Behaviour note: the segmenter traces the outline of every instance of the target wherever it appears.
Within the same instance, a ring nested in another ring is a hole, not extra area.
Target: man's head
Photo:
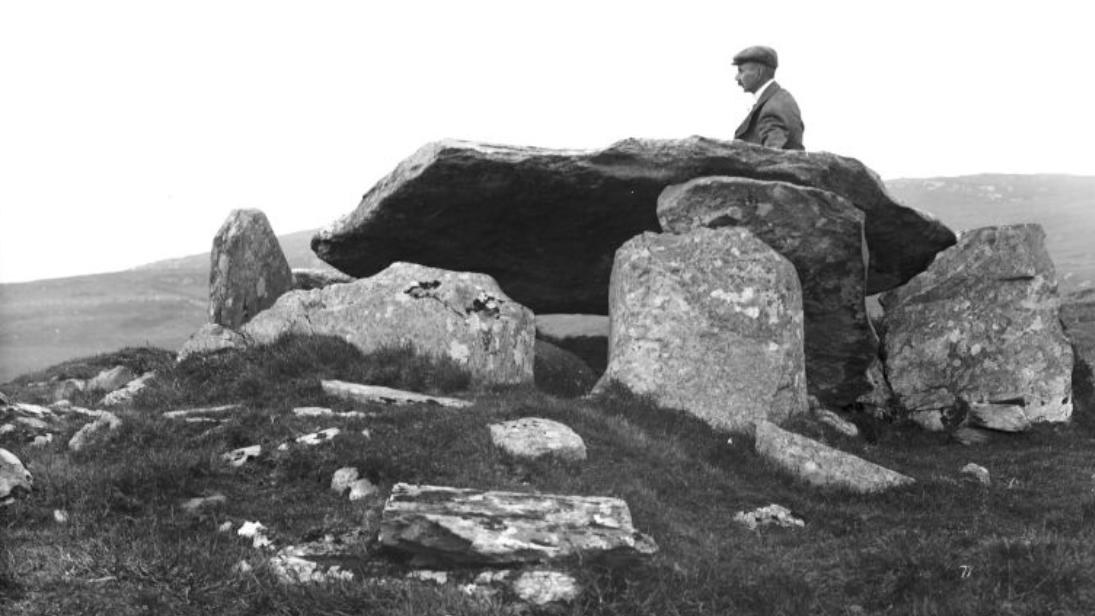
[[[775,71],[778,66],[778,55],[774,49],[764,46],[755,46],[744,49],[733,57],[733,63],[737,68],[736,82],[747,92],[755,93],[759,87],[774,77]]]

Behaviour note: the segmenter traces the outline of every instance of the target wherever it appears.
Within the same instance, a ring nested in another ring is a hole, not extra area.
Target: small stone
[[[470,406],[472,402],[455,398],[432,396],[380,386],[375,386],[332,380],[324,380],[320,383],[325,394],[348,400],[367,403],[376,403],[390,405],[430,404],[448,407],[460,408]]]
[[[981,445],[987,443],[992,439],[986,431],[975,428],[967,427],[962,427],[953,432],[951,436],[954,440],[963,445],[970,446]]]
[[[65,524],[68,522],[69,518],[68,514],[64,511],[59,509],[54,509],[53,514],[54,520],[59,524]]]
[[[266,535],[266,527],[259,522],[253,522],[249,521],[243,523],[237,532],[239,536],[252,539],[252,544],[254,548],[273,547],[273,543]]]
[[[125,366],[120,365],[107,370],[103,370],[98,375],[87,382],[86,388],[91,391],[99,391],[112,392],[124,386],[137,377],[134,371]]]
[[[543,606],[551,603],[570,602],[577,598],[580,592],[580,588],[576,580],[570,575],[555,571],[530,571],[521,574],[513,584],[513,589],[516,595],[524,601],[537,606]]]
[[[433,582],[440,585],[446,584],[448,581],[448,573],[443,571],[423,570],[416,570],[408,573],[407,578]]]
[[[815,417],[823,424],[846,436],[854,438],[859,436],[859,429],[855,424],[845,419],[834,412],[823,408],[820,408],[814,411]]]
[[[104,442],[110,438],[122,424],[121,419],[112,413],[104,412],[94,421],[83,426],[70,440],[68,444],[70,450],[76,452],[82,451],[91,444]]]
[[[792,515],[791,511],[777,503],[758,509],[751,512],[740,512],[735,515],[734,520],[744,525],[750,530],[754,531],[763,526],[777,526],[783,528],[789,528],[804,527],[804,521]]]
[[[295,442],[306,445],[314,445],[330,441],[341,432],[339,428],[329,428],[317,432],[304,435],[295,439]]]
[[[185,418],[192,418],[212,414],[221,414],[228,413],[243,409],[242,405],[238,404],[223,405],[184,409],[166,412],[162,415],[166,418],[176,419]],[[210,418],[203,418],[207,420]]]
[[[233,522],[227,521],[218,526],[217,531],[222,533],[231,531],[233,527]]]
[[[261,454],[261,445],[255,445],[237,449],[227,453],[222,456],[229,464],[235,467],[240,467],[251,459],[256,458]]]
[[[372,495],[377,493],[379,489],[368,479],[363,478],[355,481],[349,487],[350,491],[349,500],[354,501],[365,499]]]
[[[54,435],[52,433],[48,433],[48,434],[37,436],[34,438],[31,444],[36,447],[43,447],[53,442]]]
[[[196,515],[206,510],[226,505],[227,499],[222,493],[216,493],[205,497],[195,497],[183,502],[180,506],[183,511],[192,515]]]
[[[335,471],[332,477],[330,488],[337,493],[342,494],[349,490],[352,484],[358,480],[359,474],[358,470],[353,467],[345,467]]]
[[[962,468],[960,472],[971,477],[986,486],[991,485],[991,480],[989,471],[984,467],[973,463],[969,463]]]
[[[331,409],[322,407],[301,407],[293,409],[293,415],[300,417],[306,417],[327,416],[335,414]]]
[[[535,459],[545,456],[550,456],[569,461],[581,461],[586,459],[586,448],[583,439],[569,427],[561,423],[543,418],[529,417],[490,425],[490,432],[493,443],[503,451],[514,457],[528,459]]]
[[[941,432],[945,430],[945,426],[943,422],[943,413],[939,410],[930,410],[911,413],[909,419],[925,430],[931,432]]]
[[[241,560],[233,567],[233,571],[238,574],[247,574],[252,572],[253,568],[247,561]]]

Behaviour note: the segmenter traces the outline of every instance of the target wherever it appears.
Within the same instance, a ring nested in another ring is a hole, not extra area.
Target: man
[[[804,127],[798,105],[791,94],[774,81],[775,72],[778,65],[778,56],[773,48],[762,46],[754,46],[745,49],[733,57],[733,64],[737,66],[736,82],[747,92],[754,94],[756,101],[751,111],[735,132],[735,138],[773,148],[803,150],[803,137]]]

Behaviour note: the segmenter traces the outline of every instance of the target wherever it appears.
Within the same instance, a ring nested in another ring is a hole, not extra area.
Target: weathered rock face
[[[290,333],[339,337],[368,353],[385,346],[409,343],[425,354],[448,357],[467,368],[474,378],[481,382],[502,384],[531,382],[533,378],[535,324],[531,311],[509,299],[489,276],[476,273],[453,272],[406,263],[396,263],[374,277],[309,291],[295,291],[285,294],[269,309],[261,313],[240,330],[258,344],[270,343],[283,334]]]
[[[876,492],[913,483],[913,479],[909,477],[797,434],[786,431],[769,422],[759,421],[756,425],[756,450],[758,454],[770,460],[788,472],[815,486],[843,488],[862,493]]]
[[[138,376],[134,371],[125,366],[120,365],[107,370],[102,371],[98,375],[87,382],[86,389],[93,391],[98,391],[111,392],[124,386]]]
[[[954,234],[936,220],[894,201],[873,173],[856,160],[821,152],[780,151],[749,144],[693,137],[679,140],[624,140],[596,152],[491,145],[451,140],[428,144],[403,162],[364,196],[358,208],[312,238],[312,248],[320,258],[354,277],[371,276],[397,259],[454,270],[484,272],[495,278],[510,297],[539,313],[606,313],[608,283],[614,251],[627,240],[645,231],[659,231],[655,208],[661,189],[699,177],[721,175],[780,181],[823,189],[846,198],[866,214],[866,239],[871,252],[868,292],[873,293],[895,287],[926,268],[936,253],[954,243]]]
[[[247,344],[246,338],[234,330],[214,323],[207,323],[189,337],[177,353],[176,361],[181,362],[191,357],[206,355],[228,350],[245,348]]]
[[[956,407],[960,400],[969,404],[1019,405],[1030,422],[1067,420],[1072,413],[1071,382],[1073,354],[1059,321],[1059,302],[1053,265],[1044,246],[1044,233],[1039,225],[1017,225],[977,229],[963,233],[957,245],[940,254],[931,267],[904,287],[882,296],[886,311],[884,343],[888,380],[900,405],[909,412]]]
[[[274,303],[280,295],[293,288],[293,274],[265,214],[255,209],[238,209],[231,212],[215,237],[211,254],[209,322],[232,328],[237,328]]]
[[[625,243],[617,253],[610,289],[609,366],[594,391],[600,391],[613,379],[638,394],[649,394],[660,404],[692,413],[717,428],[736,431],[747,430],[757,418],[778,421],[807,409],[804,363],[801,292],[793,265],[743,228],[699,229],[680,235],[645,233]]]
[[[586,559],[629,559],[652,555],[658,549],[652,540],[635,531],[626,502],[616,498],[492,492],[444,487],[397,484],[383,510],[379,540],[387,548],[417,556],[422,560],[455,565],[499,565],[564,559],[580,554]]]
[[[866,374],[871,361],[877,354],[877,340],[868,320],[864,303],[866,279],[866,249],[863,238],[864,214],[847,200],[833,193],[786,183],[726,177],[705,177],[666,188],[659,197],[657,209],[659,221],[666,232],[681,233],[699,227],[716,228],[726,226],[744,227],[795,265],[801,285],[804,317],[806,369],[808,390],[827,406],[841,407],[851,405],[859,395],[870,390]]]
[[[12,504],[15,500],[28,494],[33,489],[33,477],[18,458],[6,449],[0,448],[0,508]]]

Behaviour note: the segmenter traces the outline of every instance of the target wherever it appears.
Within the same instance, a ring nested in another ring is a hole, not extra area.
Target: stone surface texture
[[[964,404],[1019,405],[1030,422],[1067,421],[1072,413],[1071,380],[1074,354],[1061,326],[1054,268],[1044,245],[1044,232],[1039,225],[1014,225],[976,229],[962,233],[957,245],[941,253],[930,268],[907,285],[881,297],[886,312],[884,342],[887,377],[900,406],[909,411],[944,409]]]
[[[455,565],[500,565],[557,560],[580,555],[585,559],[631,560],[653,554],[658,549],[652,540],[634,530],[627,503],[615,498],[483,491],[434,486],[414,486],[400,483],[394,487],[382,513],[379,541],[386,548],[416,556],[421,560]]]
[[[17,498],[25,497],[33,488],[33,477],[16,455],[6,449],[0,448],[0,508],[14,503]]]
[[[664,187],[704,176],[731,176],[780,181],[823,189],[847,199],[866,214],[865,231],[871,254],[868,288],[870,294],[896,287],[924,269],[937,252],[954,243],[954,234],[933,218],[896,202],[873,172],[856,160],[822,152],[789,152],[736,142],[694,137],[673,140],[627,139],[600,150],[557,150],[448,140],[427,144],[400,164],[365,194],[357,208],[314,235],[311,247],[322,260],[355,277],[372,276],[395,261],[407,261],[454,270],[483,272],[494,277],[509,296],[538,313],[607,314],[607,286],[615,251],[621,244],[644,231],[659,231],[655,210],[658,196]]]
[[[556,421],[534,417],[528,417],[489,425],[491,437],[494,445],[509,455],[517,458],[532,459],[548,456],[567,461],[581,461],[586,459],[587,453],[585,444],[582,438],[568,426]]]
[[[840,488],[860,493],[872,493],[913,483],[912,478],[800,435],[782,429],[768,421],[759,421],[756,425],[756,450],[758,454],[770,460],[784,470],[814,486]]]
[[[114,407],[123,406],[129,404],[135,395],[147,386],[148,382],[155,377],[155,372],[148,372],[133,380],[128,383],[123,387],[107,394],[103,398],[99,403],[100,406]]]
[[[408,263],[396,263],[373,277],[310,291],[295,291],[285,294],[270,308],[247,323],[241,331],[258,344],[270,343],[285,333],[339,337],[368,354],[385,346],[412,345],[421,353],[450,359],[467,369],[476,381],[495,384],[532,383],[533,377],[535,327],[533,312],[508,298],[490,277],[482,274],[447,271]]]
[[[573,601],[580,595],[581,588],[576,579],[569,574],[558,571],[535,570],[521,573],[512,584],[512,589],[518,598],[535,606],[541,607],[554,603],[563,603]]]
[[[234,330],[215,323],[207,323],[190,336],[178,351],[176,361],[181,362],[191,357],[205,355],[227,350],[247,348],[247,340],[244,336]]]
[[[104,412],[96,419],[80,428],[69,441],[68,446],[71,451],[78,452],[83,450],[94,444],[106,442],[122,424],[122,420],[111,412]]]
[[[700,227],[715,228],[728,226],[745,227],[795,266],[801,286],[804,318],[807,389],[825,405],[838,408],[849,406],[862,394],[870,390],[866,372],[877,353],[878,341],[869,323],[865,307],[866,249],[863,233],[864,214],[849,201],[833,193],[788,183],[728,177],[705,177],[668,187],[660,195],[657,206],[658,218],[665,233],[682,233]]]
[[[237,328],[274,303],[280,295],[293,288],[293,276],[287,260],[265,214],[258,209],[238,209],[232,211],[215,236],[211,255],[209,321],[233,329]]]
[[[804,366],[801,291],[793,265],[745,229],[728,227],[719,229],[700,228],[681,235],[645,233],[625,243],[617,253],[610,289],[609,365],[594,391],[602,391],[612,380],[639,394],[652,396],[658,404],[687,411],[719,429],[747,432],[756,419],[782,420],[807,409]]]

